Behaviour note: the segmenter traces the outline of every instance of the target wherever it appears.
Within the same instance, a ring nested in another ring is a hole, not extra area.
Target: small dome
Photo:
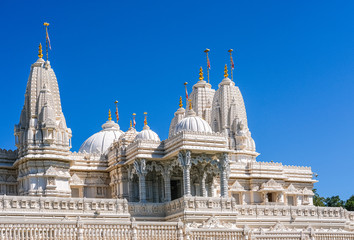
[[[200,132],[212,133],[212,130],[210,126],[206,121],[201,118],[197,116],[196,116],[195,112],[192,109],[188,111],[188,115],[180,121],[177,124],[174,132],[175,134],[181,131]]]
[[[96,133],[87,139],[81,146],[79,150],[80,153],[94,153],[103,154],[115,140],[119,140],[117,139],[124,133],[119,129],[119,125],[112,121],[107,121],[106,123],[102,125],[102,129],[100,132]]]
[[[137,134],[134,141],[139,140],[147,140],[160,141],[160,139],[158,135],[153,131],[152,131],[148,125],[145,125],[142,131]]]

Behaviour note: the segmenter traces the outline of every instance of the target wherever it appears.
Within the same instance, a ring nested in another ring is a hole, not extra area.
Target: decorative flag
[[[118,124],[119,119],[118,106],[118,102],[116,99],[115,103],[116,107],[116,113],[115,111],[117,122]]]
[[[231,67],[233,71],[234,69],[234,62],[232,56],[230,56],[231,60]]]
[[[186,98],[188,101],[189,98],[187,88],[187,84],[189,83],[185,82],[184,84],[185,86],[185,90]]]
[[[207,58],[207,65],[208,69],[212,68],[210,66],[210,61],[208,55]]]
[[[48,41],[48,45],[51,50],[51,47],[50,40],[48,32],[48,28],[46,26],[46,40]]]
[[[135,115],[137,114],[133,113],[133,127],[135,128],[136,123],[135,119]]]

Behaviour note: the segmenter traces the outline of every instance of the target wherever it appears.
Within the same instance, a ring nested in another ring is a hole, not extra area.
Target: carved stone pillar
[[[204,172],[202,177],[201,180],[201,193],[203,197],[207,197],[206,185],[205,181],[206,181],[207,174],[208,173]]]
[[[134,167],[139,177],[139,192],[140,202],[146,202],[146,186],[145,177],[147,173],[146,167],[146,163],[145,159],[141,159],[140,161],[138,160],[137,159],[134,163]]]
[[[167,202],[171,201],[171,193],[170,178],[170,174],[168,172],[163,175],[164,183],[165,197],[164,201]]]
[[[183,176],[184,194],[186,196],[191,196],[191,192],[190,177],[191,159],[191,153],[190,151],[186,151],[185,155],[181,152],[179,152],[178,156],[178,160],[183,169]]]
[[[229,157],[227,153],[224,153],[221,158],[220,161],[219,167],[220,171],[220,193],[221,197],[227,197],[228,195],[228,186],[229,170],[230,172],[229,165]]]

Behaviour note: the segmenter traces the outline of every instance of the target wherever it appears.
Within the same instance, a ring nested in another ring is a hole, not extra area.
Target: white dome
[[[101,154],[105,152],[113,142],[119,138],[122,134],[123,132],[119,129],[119,125],[112,121],[107,121],[106,123],[102,125],[102,129],[100,132],[96,133],[87,139],[81,146],[79,150],[80,153],[96,153]]]
[[[177,124],[174,132],[175,134],[181,131],[200,132],[212,133],[212,130],[210,126],[206,121],[201,118],[197,116],[193,110],[189,110],[188,113],[187,117],[184,118],[180,121]]]
[[[160,141],[160,139],[158,135],[153,131],[152,131],[148,125],[145,125],[142,131],[137,134],[134,141],[139,140],[147,140]]]

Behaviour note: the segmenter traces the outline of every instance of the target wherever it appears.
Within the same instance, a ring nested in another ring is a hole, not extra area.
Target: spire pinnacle
[[[38,57],[41,58],[43,57],[42,48],[41,42],[39,45],[38,53]]]
[[[144,112],[144,126],[148,125],[147,124],[147,112]]]
[[[188,99],[189,103],[189,110],[192,110],[192,100],[190,99]]]
[[[179,101],[179,107],[182,108],[183,106],[182,100],[182,96],[180,96]]]
[[[227,64],[225,64],[224,73],[224,78],[227,78],[228,76],[228,71]]]
[[[132,120],[130,120],[130,128],[132,128]]]
[[[108,121],[111,121],[112,119],[111,114],[111,110],[109,109],[108,117]]]
[[[203,71],[202,67],[200,67],[199,74],[199,80],[202,81],[203,81],[204,77],[203,75]]]

